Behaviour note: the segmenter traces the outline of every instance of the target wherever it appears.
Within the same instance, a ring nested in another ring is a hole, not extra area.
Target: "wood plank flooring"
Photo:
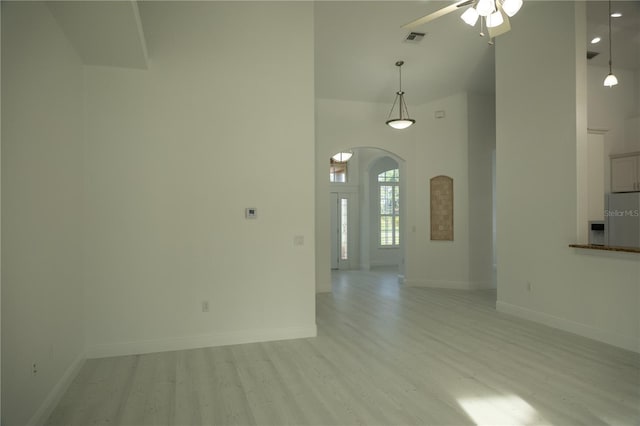
[[[640,355],[495,312],[495,292],[406,288],[398,284],[394,273],[349,271],[334,273],[334,293],[317,295],[318,338],[88,360],[48,421],[49,425],[420,425],[640,425]]]

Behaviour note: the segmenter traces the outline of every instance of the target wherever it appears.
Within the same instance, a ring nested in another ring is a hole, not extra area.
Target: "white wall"
[[[416,148],[413,158],[415,171],[413,191],[408,194],[415,202],[414,207],[416,211],[414,250],[416,261],[409,264],[407,272],[408,284],[413,285],[452,288],[469,288],[478,285],[469,274],[470,251],[469,222],[471,217],[469,209],[469,156],[468,138],[469,132],[467,94],[460,94],[422,105],[418,109],[423,125],[421,133],[416,141]],[[430,178],[439,175],[446,175],[453,178],[454,190],[454,241],[430,241],[430,206],[429,202]],[[435,111],[445,111],[446,117],[441,119],[435,119]]]
[[[149,71],[94,67],[86,68],[88,132],[86,150],[86,241],[87,299],[87,337],[89,356],[102,356],[315,335],[314,268],[314,173],[312,168],[314,152],[313,33],[313,7],[311,3],[149,2],[140,5],[150,57]],[[245,207],[257,207],[258,220],[245,220]],[[304,246],[293,246],[296,234],[304,237]],[[209,301],[210,313],[201,312],[201,302]]]
[[[497,189],[498,309],[626,348],[640,350],[640,260],[636,254],[607,253],[568,248],[576,239],[576,146],[586,138],[587,120],[586,92],[587,88],[585,50],[585,4],[569,2],[525,3],[519,17],[518,26],[496,44],[497,166]],[[545,22],[545,32],[540,32],[539,22]],[[532,290],[527,292],[527,282],[531,282]]]
[[[384,124],[390,105],[325,99],[316,100],[316,237],[316,273],[317,291],[330,291],[329,240],[328,185],[326,160],[330,154],[347,147],[363,146],[377,148],[393,153],[405,161],[406,211],[404,232],[405,252],[405,281],[408,285],[456,288],[468,288],[492,285],[490,281],[470,275],[470,248],[469,221],[479,217],[470,215],[469,206],[469,147],[467,101],[467,94],[458,94],[422,105],[410,107],[417,124],[402,132],[395,131]],[[429,179],[440,174],[454,177],[454,242],[430,241],[429,208]],[[433,113],[440,110],[446,111],[446,119],[435,119]],[[490,255],[485,270],[491,268]],[[489,186],[491,165],[489,161],[488,166]],[[490,230],[491,220],[490,215],[488,225]]]
[[[491,95],[468,94],[468,129],[469,207],[469,268],[470,279],[484,287],[496,287],[493,269],[493,193],[492,168],[493,156],[495,148],[495,97]]]
[[[0,82],[2,77],[2,8],[0,3]],[[2,136],[2,127],[1,123],[2,112],[1,101],[0,104],[0,194],[1,196],[1,158]],[[1,311],[2,277],[1,279],[2,273],[2,265],[1,267],[2,262],[0,262],[0,331],[1,329],[1,317],[2,319]],[[1,396],[2,390],[2,369],[0,368],[0,424],[2,417],[2,400]],[[1,337],[0,339],[0,365],[1,367],[1,360],[2,350]],[[0,195],[0,222],[1,224],[1,199]],[[0,87],[0,99],[2,99],[1,92],[1,84]],[[1,258],[1,243],[0,245],[0,260]],[[1,240],[1,226],[0,228],[0,242]]]
[[[619,84],[611,88],[606,87],[602,84],[605,77],[608,73],[608,68],[592,66],[587,66],[588,118],[588,127],[592,129],[600,129],[607,130],[605,137],[605,153],[608,159],[609,154],[640,151],[640,134],[635,127],[635,133],[630,132],[629,122],[640,114],[638,86],[638,73],[630,70],[622,69],[615,69],[614,72],[619,80]]]
[[[593,164],[584,165],[584,179],[593,182],[602,178],[600,174],[604,177],[603,187],[605,192],[610,192],[610,162],[609,155],[614,154],[640,151],[640,94],[636,88],[640,85],[639,72],[617,68],[613,71],[619,79],[619,84],[611,88],[605,87],[602,83],[609,70],[605,67],[589,66],[587,68],[588,127],[600,133],[604,132],[602,136],[602,167],[592,168]],[[597,148],[594,137],[585,149],[588,154],[594,154]],[[582,155],[583,160],[591,163],[595,161],[592,157]],[[601,200],[602,210],[604,205],[604,199]],[[591,192],[588,185],[585,189]],[[585,239],[586,235],[581,236]]]
[[[83,82],[82,64],[44,4],[39,2],[2,2],[2,11],[2,309],[2,425],[23,425],[30,421],[42,421],[83,358],[84,347],[82,268],[81,261],[82,239],[82,131]],[[37,363],[37,374],[32,374],[32,363]]]
[[[358,196],[360,216],[359,221],[360,262],[359,267],[362,270],[371,270],[371,252],[370,247],[375,237],[370,231],[370,224],[375,214],[371,206],[370,175],[369,168],[372,162],[381,156],[390,154],[379,149],[367,148],[357,148],[354,151],[357,156],[357,167],[360,172],[359,177]]]
[[[587,186],[588,190],[586,212],[587,210],[587,220],[604,220],[604,199],[606,178],[605,171],[605,165],[610,159],[605,155],[604,150],[605,145],[604,140],[604,135],[600,134],[588,134],[587,143]]]

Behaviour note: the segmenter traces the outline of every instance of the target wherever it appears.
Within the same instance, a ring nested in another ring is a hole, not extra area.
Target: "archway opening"
[[[331,269],[335,271],[361,270],[368,271],[383,270],[387,273],[391,271],[403,278],[405,269],[405,249],[406,199],[405,195],[406,165],[404,160],[395,154],[378,148],[364,147],[355,147],[348,150],[352,155],[347,162],[338,163],[334,160],[329,160],[329,185],[330,213],[329,228],[331,251]]]

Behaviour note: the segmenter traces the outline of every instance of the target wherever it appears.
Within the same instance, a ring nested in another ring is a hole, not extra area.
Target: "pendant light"
[[[396,96],[390,112],[389,117],[392,115],[396,104],[400,105],[399,106],[399,113],[398,118],[390,119],[386,121],[386,124],[395,129],[401,130],[409,127],[416,122],[409,117],[408,110],[406,104],[404,100],[404,93],[402,89],[401,68],[405,61],[398,61],[394,64],[398,67],[399,73],[399,90],[396,94]]]
[[[609,73],[604,80],[603,86],[612,87],[618,84],[618,81],[616,77],[612,72],[612,52],[611,21],[611,0],[609,0],[609,18],[608,16],[609,24]]]

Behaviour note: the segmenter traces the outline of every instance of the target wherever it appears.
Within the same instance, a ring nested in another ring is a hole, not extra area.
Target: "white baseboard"
[[[57,405],[84,364],[86,357],[84,352],[77,357],[67,369],[61,378],[47,395],[45,399],[36,412],[27,423],[27,426],[39,426],[45,424],[45,423]]]
[[[629,350],[640,353],[640,340],[625,336],[620,335],[601,329],[556,316],[500,301],[496,302],[496,309],[501,312],[539,323],[576,334],[585,337]]]
[[[472,290],[483,289],[489,289],[493,288],[491,281],[483,281],[474,282],[468,281],[457,281],[435,280],[418,281],[414,280],[405,280],[404,282],[405,286],[414,287],[441,288],[446,289]]]
[[[109,344],[98,344],[88,347],[87,358],[99,358],[115,356],[133,355],[160,352],[239,344],[303,338],[316,337],[318,328],[314,324],[303,327],[294,327],[271,329],[247,330],[181,337],[161,339],[113,343]]]

